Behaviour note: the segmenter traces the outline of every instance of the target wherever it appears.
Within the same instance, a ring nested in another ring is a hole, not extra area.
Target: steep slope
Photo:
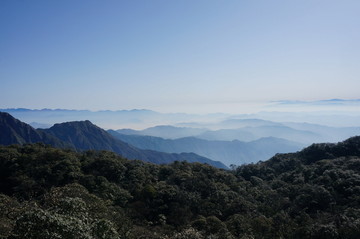
[[[207,163],[216,167],[222,168],[226,168],[226,166],[220,162],[216,162],[201,156],[191,153],[172,154],[147,150],[142,150],[116,139],[107,132],[88,121],[77,121],[75,122],[71,122],[56,124],[52,127],[41,131],[48,133],[72,145],[74,148],[82,150],[107,150],[115,152],[129,159],[138,159],[149,162],[156,163],[168,163],[176,161],[182,161]]]
[[[94,125],[90,121],[68,122],[69,123],[56,124],[52,127],[48,129],[35,129],[29,125],[18,120],[7,113],[0,112],[0,145],[20,144],[41,142],[55,147],[66,148],[72,148],[78,150],[88,150],[92,149],[97,150],[107,150],[115,152],[129,159],[138,159],[149,162],[161,164],[166,163],[170,163],[176,161],[182,161],[206,163],[213,166],[221,168],[227,168],[224,164],[200,156],[193,153],[171,154],[153,151],[151,150],[142,150],[114,138],[104,130]]]
[[[52,145],[56,147],[68,147],[68,145],[55,137],[44,132],[38,131],[29,125],[18,120],[9,114],[4,112],[0,112],[0,145],[20,144],[41,142]]]
[[[165,139],[158,137],[135,135],[130,135],[120,134],[115,131],[109,130],[108,132],[116,138],[142,149],[149,149],[158,151],[171,153],[192,152],[205,157],[223,162],[227,165],[235,164],[236,165],[240,165],[246,163],[255,162],[268,159],[277,153],[284,153],[297,151],[301,149],[304,145],[286,140],[269,137],[250,142],[243,142],[235,140],[233,141],[212,141],[200,139],[193,137],[187,137],[173,140],[169,139]]]

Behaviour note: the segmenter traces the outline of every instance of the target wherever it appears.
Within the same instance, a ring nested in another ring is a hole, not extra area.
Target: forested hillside
[[[69,150],[56,149],[42,144],[0,146],[0,238],[18,239],[23,238],[107,238],[262,238],[359,238],[360,232],[360,137],[355,137],[338,144],[315,144],[297,153],[289,154],[278,154],[268,161],[239,167],[229,171],[198,163],[177,162],[167,165],[157,165],[135,160],[128,160],[106,151],[89,151],[80,153]]]
[[[214,161],[204,157],[191,153],[178,153],[180,154],[159,152],[152,150],[143,150],[116,139],[104,130],[88,121],[78,121],[55,124],[54,126],[48,129],[35,129],[29,125],[18,120],[7,113],[0,112],[0,145],[22,144],[29,143],[43,143],[51,145],[55,147],[73,149],[78,151],[89,150],[109,150],[129,159],[137,159],[152,163],[163,164],[170,163],[176,161],[183,161],[207,163],[216,167],[223,168],[227,168],[223,163]]]

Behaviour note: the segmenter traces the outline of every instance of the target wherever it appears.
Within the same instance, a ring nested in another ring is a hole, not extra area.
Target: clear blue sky
[[[360,0],[225,0],[131,0],[127,1],[113,0],[42,0],[0,0],[0,108],[20,107],[29,108],[58,108],[98,110],[103,109],[117,110],[121,109],[144,108],[167,112],[238,112],[242,106],[276,100],[318,100],[334,98],[351,99],[360,98]]]

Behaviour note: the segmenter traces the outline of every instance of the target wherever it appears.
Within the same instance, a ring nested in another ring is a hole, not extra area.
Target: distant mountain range
[[[192,153],[171,154],[149,150],[142,150],[116,139],[104,130],[91,123],[90,121],[81,121],[56,124],[52,127],[48,129],[35,129],[29,125],[18,120],[13,117],[8,113],[0,112],[0,144],[4,145],[32,143],[41,142],[52,145],[56,147],[71,148],[78,150],[108,150],[119,154],[124,157],[131,159],[137,159],[158,164],[169,163],[176,161],[200,162],[209,164],[221,168],[225,168],[227,167],[223,164]]]
[[[360,127],[332,127],[307,123],[287,122],[281,123],[258,119],[229,119],[219,122],[200,125],[196,123],[177,124],[182,127],[167,125],[163,125],[152,127],[142,130],[122,129],[114,131],[112,130],[107,131],[117,138],[123,141],[142,149],[148,149],[171,153],[188,152],[193,152],[202,156],[215,160],[219,160],[227,165],[233,164],[238,165],[242,164],[267,160],[275,154],[297,151],[313,143],[324,142],[338,142],[353,136],[360,135]]]
[[[216,141],[228,141],[237,140],[247,142],[254,141],[263,138],[272,137],[279,138],[298,143],[302,145],[309,145],[313,143],[324,142],[331,142],[335,143],[356,135],[360,135],[360,127],[332,127],[315,124],[291,122],[282,122],[284,123],[255,119],[232,119],[213,123],[205,124],[203,128],[195,128],[199,125],[195,123],[179,124],[183,127],[178,127],[166,125],[152,127],[142,130],[121,129],[116,132],[127,135],[138,135],[159,137],[167,139],[177,139],[185,137],[194,137],[207,140]],[[187,124],[187,128],[183,126]]]
[[[237,140],[229,141],[206,140],[193,137],[187,137],[175,139],[164,139],[159,137],[138,135],[129,135],[118,133],[124,131],[119,131],[109,130],[108,132],[116,138],[142,149],[149,149],[158,151],[171,153],[192,152],[205,157],[222,162],[229,166],[230,164],[238,165],[266,160],[268,159],[277,153],[285,153],[297,151],[303,148],[303,144],[298,143],[283,139],[271,137],[263,138],[250,142],[242,142]]]
[[[144,135],[149,136],[160,137],[166,139],[176,139],[186,137],[196,136],[206,132],[209,130],[205,128],[199,128],[181,127],[177,127],[169,125],[159,125],[142,130],[124,129],[117,130],[118,133],[128,135]]]
[[[282,109],[282,111],[276,111],[276,108],[269,108],[265,111],[252,114],[225,114],[221,113],[215,114],[197,114],[175,113],[162,113],[144,109],[124,110],[111,111],[107,110],[96,111],[82,110],[54,109],[32,109],[16,108],[0,109],[1,112],[6,112],[26,123],[30,124],[36,128],[46,128],[54,124],[59,122],[80,121],[86,119],[99,126],[106,129],[122,129],[126,128],[135,129],[143,129],[160,125],[169,125],[182,127],[205,128],[211,130],[244,128],[242,127],[274,126],[278,123],[282,124],[285,122],[306,123],[336,127],[360,127],[360,121],[359,100],[348,101],[347,100],[336,100],[322,101],[319,105],[329,104],[343,105],[345,101],[346,105],[341,111],[330,110],[324,111],[325,110],[299,111],[295,112],[293,111],[287,112],[286,109],[291,109],[296,110],[297,105],[292,102],[288,104],[285,102],[273,103],[276,105],[284,105],[289,108]]]
[[[283,125],[278,125],[274,126],[266,126],[250,127],[246,127],[238,129],[225,129],[213,131],[208,131],[203,134],[196,136],[203,139],[214,140],[230,140],[253,141],[265,137],[275,137],[297,142],[304,144],[310,144],[317,140],[321,136],[317,134],[310,131],[297,130]]]
[[[220,161],[228,166],[232,164],[238,165],[246,163],[266,160],[275,154],[296,151],[313,143],[326,142],[335,143],[360,134],[360,127],[336,127],[310,123],[298,122],[304,118],[315,119],[319,122],[333,121],[350,122],[360,122],[357,114],[331,114],[331,112],[291,113],[262,112],[252,115],[240,115],[216,114],[203,115],[185,114],[167,114],[146,110],[97,111],[53,109],[32,110],[26,109],[6,109],[6,111],[18,116],[35,127],[17,133],[18,128],[14,127],[10,132],[12,137],[4,139],[4,143],[11,141],[16,143],[33,142],[42,142],[59,147],[71,147],[78,150],[95,149],[111,150],[131,159],[135,158],[156,163],[178,160],[196,161],[213,160]],[[116,133],[112,131],[107,132],[91,123],[107,125],[106,129],[117,129]],[[152,126],[141,130],[134,130],[145,125]],[[265,118],[278,118],[277,122]],[[116,127],[120,125],[126,125],[125,129]],[[69,122],[53,125],[53,122]],[[33,132],[25,136],[23,132]],[[91,119],[91,121],[81,121],[84,119]],[[213,161],[207,163],[214,165]],[[259,116],[264,118],[253,118]],[[296,118],[294,122],[289,121]],[[206,158],[197,158],[201,156]]]
[[[93,123],[107,129],[132,128],[144,128],[164,124],[174,124],[184,122],[193,121],[193,120],[201,122],[224,120],[230,115],[226,114],[219,114],[201,115],[181,113],[161,113],[144,109],[122,110],[115,111],[105,110],[99,111],[79,110],[57,109],[42,109],[38,110],[19,108],[10,108],[8,109],[0,109],[0,112],[6,112],[26,123],[31,124],[36,127],[40,125],[42,127],[48,125],[52,125],[56,123],[62,122],[81,121],[85,119],[89,120]]]

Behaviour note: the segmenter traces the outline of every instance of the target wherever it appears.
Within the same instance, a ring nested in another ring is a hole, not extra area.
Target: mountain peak
[[[67,145],[56,138],[41,131],[38,131],[31,126],[15,118],[8,113],[4,112],[0,112],[0,144],[3,145],[17,144],[34,143],[41,142],[54,145],[54,146],[63,147]]]
[[[102,129],[94,124],[90,121],[89,120],[85,120],[83,121],[73,121],[61,123],[54,124],[51,128],[48,129],[51,131],[63,131],[69,133],[77,131],[77,132],[82,131],[95,131],[99,132],[103,131]]]
[[[58,125],[65,126],[69,126],[84,125],[94,125],[91,121],[87,120],[83,120],[85,121],[70,121],[61,123],[57,123],[54,125],[60,126]]]

